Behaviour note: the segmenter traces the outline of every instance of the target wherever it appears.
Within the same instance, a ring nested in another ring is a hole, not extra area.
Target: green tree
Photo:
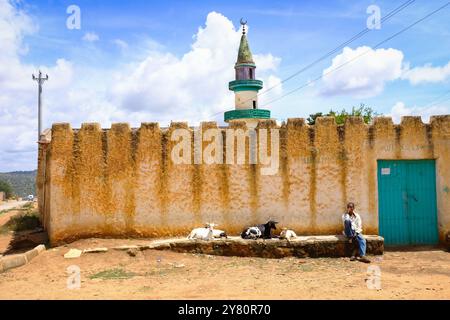
[[[309,125],[314,125],[318,117],[325,116],[331,116],[335,118],[337,124],[344,124],[347,117],[352,116],[358,116],[363,117],[365,123],[370,123],[374,117],[380,115],[376,112],[370,107],[369,107],[361,103],[359,107],[352,107],[352,111],[349,113],[344,109],[340,112],[332,110],[326,114],[325,115],[320,112],[315,114],[311,114],[308,118],[307,121]]]
[[[0,180],[0,192],[4,192],[7,199],[13,196],[13,191],[11,185],[7,182],[3,180]]]
[[[319,113],[311,114],[307,119],[307,121],[309,125],[314,125],[317,118],[320,117],[324,116],[322,112],[317,112]]]

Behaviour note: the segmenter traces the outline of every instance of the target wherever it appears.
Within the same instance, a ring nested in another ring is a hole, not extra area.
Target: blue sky
[[[185,120],[194,125],[203,120],[223,121],[221,111],[233,109],[233,96],[227,89],[227,82],[233,78],[233,67],[240,35],[239,18],[248,19],[250,45],[258,66],[257,76],[269,87],[299,70],[365,28],[369,15],[365,12],[370,5],[379,6],[382,17],[406,1],[162,1],[134,0],[62,1],[0,0],[0,40],[6,49],[0,52],[0,73],[0,134],[13,143],[0,146],[0,171],[35,169],[36,101],[36,86],[30,79],[30,73],[40,68],[49,73],[50,79],[45,88],[45,126],[50,127],[53,122],[70,122],[76,128],[83,122],[99,122],[106,128],[113,122],[129,122],[136,127],[141,122],[158,121],[165,126],[172,120]],[[450,113],[450,102],[444,94],[450,90],[450,6],[375,50],[374,45],[446,3],[442,0],[417,0],[377,29],[372,31],[308,70],[261,97],[260,105],[264,105],[362,52],[366,52],[363,58],[295,93],[266,106],[279,121],[292,117],[306,117],[311,113],[352,107],[364,102],[380,113],[393,116],[396,122],[404,115],[422,115],[426,122],[430,114]],[[70,30],[66,27],[67,7],[77,5],[81,11],[81,30]]]

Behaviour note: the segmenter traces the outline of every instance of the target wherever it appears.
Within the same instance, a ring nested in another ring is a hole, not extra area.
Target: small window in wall
[[[253,79],[253,69],[250,68],[249,71],[249,75],[250,79]]]
[[[253,101],[253,109],[256,109],[256,101]]]

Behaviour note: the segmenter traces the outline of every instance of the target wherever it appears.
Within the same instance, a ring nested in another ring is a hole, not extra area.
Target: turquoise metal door
[[[438,243],[437,216],[436,195],[435,160],[378,160],[378,185],[379,207],[379,234],[384,237],[386,245],[425,245]]]

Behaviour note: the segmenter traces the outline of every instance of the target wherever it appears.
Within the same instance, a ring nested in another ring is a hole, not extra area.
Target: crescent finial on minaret
[[[246,34],[246,30],[245,28],[247,24],[247,20],[245,21],[244,22],[243,18],[240,19],[240,24],[241,24],[243,28],[243,32],[244,36]]]

